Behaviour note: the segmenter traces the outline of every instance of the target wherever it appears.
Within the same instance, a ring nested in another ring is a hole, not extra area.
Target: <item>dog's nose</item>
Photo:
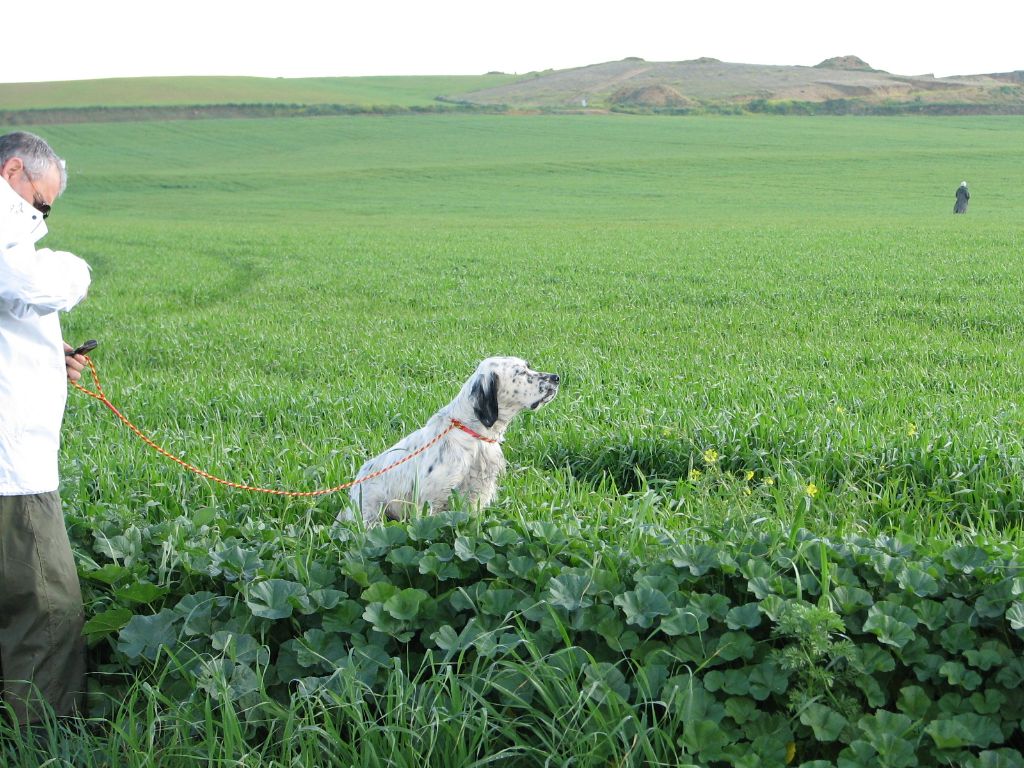
[[[559,375],[554,373],[547,375],[550,382],[557,385],[560,381]]]

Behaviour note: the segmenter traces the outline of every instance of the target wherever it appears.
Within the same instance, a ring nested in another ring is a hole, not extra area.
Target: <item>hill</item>
[[[874,71],[874,69],[863,60],[856,56],[852,55],[846,55],[827,59],[814,66],[820,68],[854,70]]]
[[[517,80],[517,76],[496,73],[476,76],[401,76],[294,78],[223,77],[204,76],[119,78],[31,83],[0,83],[0,125],[213,117],[253,117],[455,109],[438,97],[457,98],[461,92],[485,89]]]
[[[300,104],[311,105],[346,104],[366,107],[386,105],[411,107],[435,104],[437,96],[487,88],[515,81],[517,76],[494,73],[480,76],[408,76],[276,78],[211,76],[119,78],[31,83],[0,83],[0,108],[9,110],[108,107],[134,107],[245,104]]]
[[[364,113],[435,111],[598,111],[676,113],[761,112],[811,114],[1024,114],[1024,71],[937,78],[930,74],[907,76],[877,70],[855,55],[828,58],[815,66],[775,66],[725,62],[708,57],[676,62],[651,62],[635,57],[588,66],[515,75],[497,73],[475,76],[430,76],[284,79],[232,77],[129,78],[41,83],[0,84],[0,125],[218,117],[269,117]]]
[[[986,74],[939,78],[929,74],[904,77],[875,69],[855,55],[829,58],[814,67],[761,65],[725,62],[710,58],[673,62],[649,62],[637,57],[572,69],[536,73],[526,78],[454,96],[464,104],[517,108],[564,109],[582,107],[616,109],[628,108],[658,110],[665,107],[686,110],[852,112],[1024,113],[1024,72]],[[634,98],[624,103],[621,94],[641,94],[651,92],[651,99]]]

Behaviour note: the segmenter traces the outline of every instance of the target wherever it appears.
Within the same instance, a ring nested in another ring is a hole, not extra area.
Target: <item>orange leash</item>
[[[75,382],[71,382],[75,388],[102,403],[114,413],[120,421],[132,431],[145,443],[155,451],[186,469],[206,479],[232,488],[281,496],[296,497],[313,497],[341,491],[376,478],[423,453],[455,429],[459,429],[484,442],[495,443],[500,441],[479,434],[454,418],[448,427],[415,451],[395,462],[366,476],[329,488],[303,492],[278,490],[234,482],[218,477],[187,462],[163,448],[145,434],[116,408],[106,396],[101,386],[97,369],[91,358],[85,354],[96,390],[91,390]]]

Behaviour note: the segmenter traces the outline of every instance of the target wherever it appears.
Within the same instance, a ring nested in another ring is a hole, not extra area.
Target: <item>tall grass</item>
[[[384,767],[523,765],[678,765],[684,753],[675,745],[682,705],[676,701],[652,701],[649,707],[635,708],[609,686],[584,674],[587,656],[575,648],[544,655],[529,647],[525,659],[477,660],[462,670],[447,665],[436,675],[428,664],[418,676],[408,677],[396,663],[382,689],[370,688],[348,669],[338,670],[328,691],[297,698],[286,707],[264,699],[257,713],[211,697],[199,715],[159,689],[159,681],[134,683],[123,701],[114,702],[107,718],[60,720],[50,717],[31,729],[19,729],[0,719],[0,759],[7,768],[34,768],[42,764],[78,768],[217,765],[266,767],[303,765]],[[256,741],[249,736],[252,718],[267,723]]]

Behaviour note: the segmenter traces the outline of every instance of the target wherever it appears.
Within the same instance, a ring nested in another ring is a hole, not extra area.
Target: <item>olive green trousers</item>
[[[22,496],[0,496],[0,696],[21,723],[33,723],[41,718],[40,702],[45,700],[58,716],[70,715],[80,708],[83,698],[85,665],[85,649],[81,631],[84,618],[81,592],[58,492]]]

